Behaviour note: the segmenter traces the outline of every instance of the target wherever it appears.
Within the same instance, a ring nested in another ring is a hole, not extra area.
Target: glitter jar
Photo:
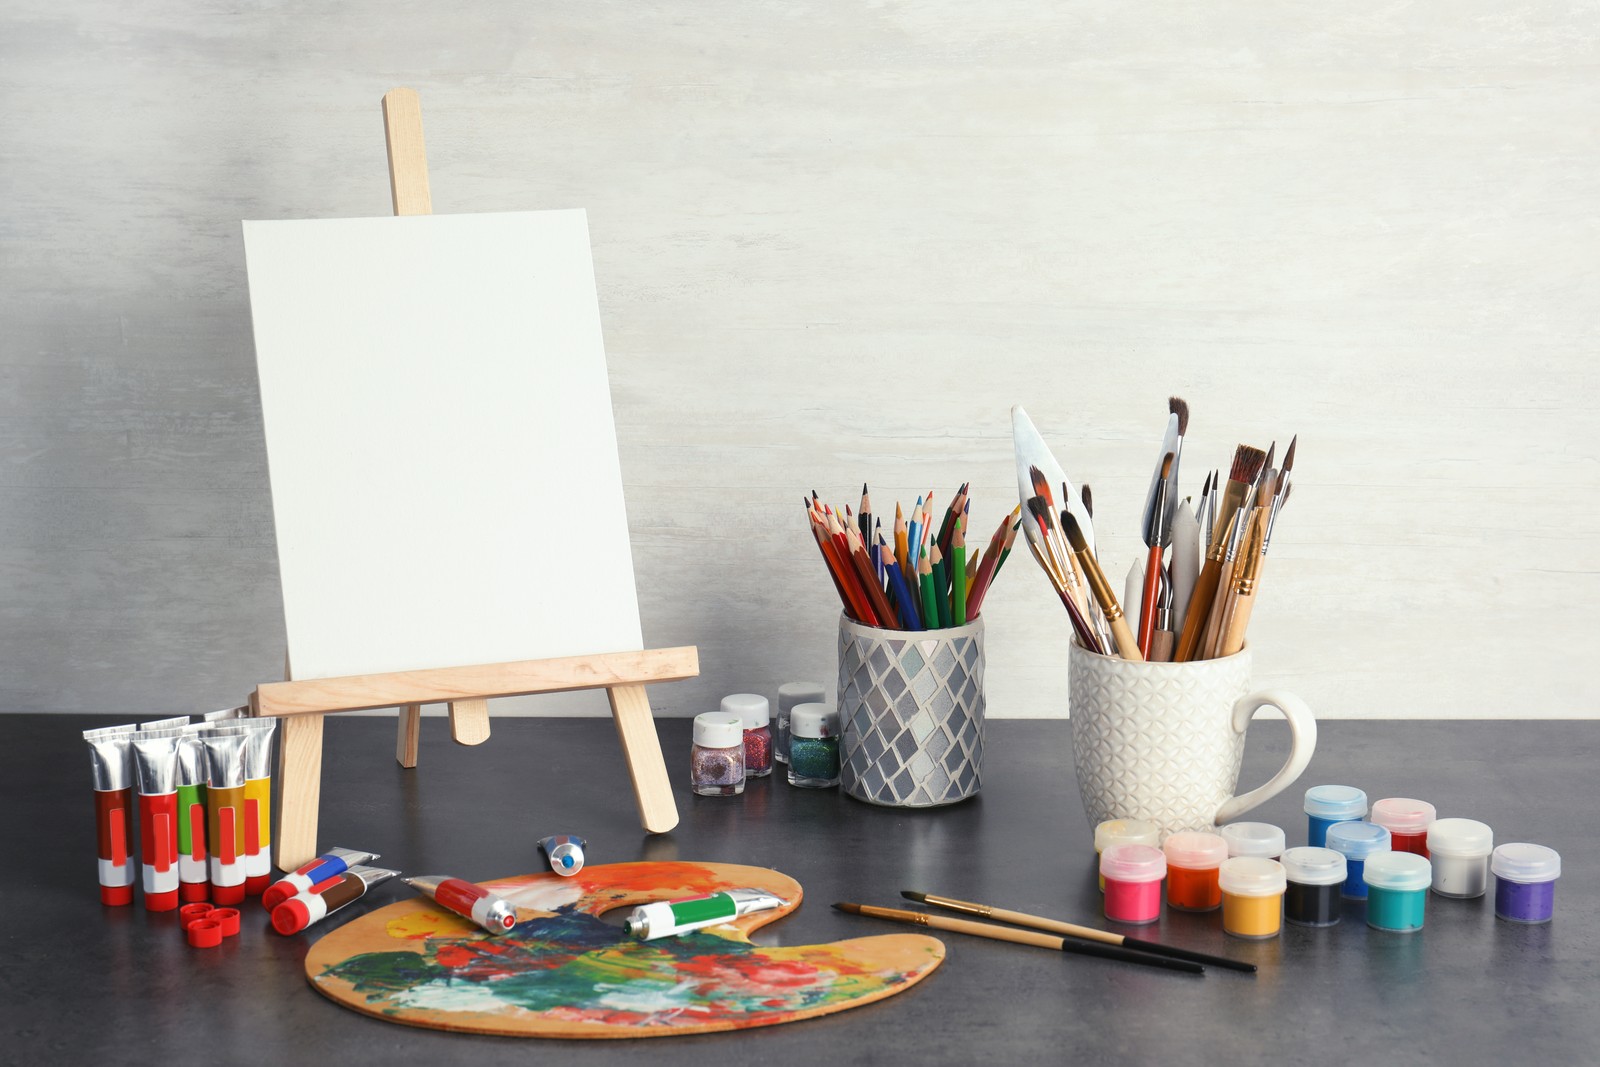
[[[1280,934],[1282,902],[1286,888],[1285,868],[1277,861],[1256,857],[1235,857],[1224,861],[1219,870],[1219,881],[1222,897],[1222,925],[1225,933],[1241,939],[1262,940],[1274,938]]]
[[[693,727],[693,743],[691,751],[691,784],[694,793],[704,796],[728,796],[742,794],[745,784],[743,721],[740,717],[720,712],[707,712],[695,717]]]
[[[1169,835],[1162,846],[1167,862],[1167,906],[1180,910],[1200,912],[1213,910],[1220,906],[1221,899],[1217,868],[1229,857],[1228,844],[1220,835],[1204,832],[1185,831]]]
[[[822,684],[813,682],[792,682],[781,685],[778,690],[778,709],[772,723],[773,737],[773,757],[777,762],[788,763],[790,742],[790,717],[793,708],[805,703],[827,703],[827,698]]]
[[[1374,929],[1398,932],[1408,932],[1421,929],[1424,923],[1426,901],[1432,880],[1431,864],[1426,858],[1411,852],[1392,851],[1375,853],[1365,862],[1363,875],[1368,891],[1367,924]]]
[[[1341,921],[1342,887],[1347,875],[1347,864],[1344,856],[1335,850],[1319,847],[1297,847],[1284,852],[1279,863],[1284,867],[1287,882],[1284,899],[1284,918],[1291,923],[1304,926],[1323,927],[1335,925]]]
[[[740,718],[743,725],[744,766],[746,779],[764,777],[771,774],[773,766],[773,740],[770,725],[770,706],[767,698],[758,694],[742,693],[724,696],[720,708],[722,713]]]
[[[1113,844],[1125,843],[1146,845],[1152,848],[1160,848],[1160,827],[1152,822],[1135,819],[1116,819],[1102,822],[1096,826],[1094,833],[1094,846],[1096,854],[1096,868],[1099,868],[1104,851]],[[1105,881],[1103,874],[1099,877],[1099,888],[1104,893]]]
[[[1391,851],[1390,834],[1385,828],[1363,821],[1338,822],[1327,829],[1325,846],[1341,853],[1346,858],[1347,876],[1341,891],[1346,899],[1366,899],[1367,889],[1363,876],[1364,863],[1374,853]]]
[[[790,785],[806,788],[826,788],[838,786],[840,777],[840,724],[837,710],[819,701],[796,705],[789,711],[790,745],[790,759],[788,765],[788,781]]]
[[[1257,822],[1238,822],[1223,826],[1217,833],[1228,843],[1229,857],[1250,856],[1277,860],[1283,854],[1286,844],[1286,835],[1282,829],[1274,825]]]
[[[1107,919],[1128,924],[1146,924],[1154,922],[1160,917],[1162,881],[1166,873],[1166,858],[1161,850],[1146,844],[1117,843],[1108,845],[1101,855],[1100,866],[1105,892],[1104,913]]]
[[[1304,799],[1304,810],[1308,818],[1307,844],[1312,847],[1325,847],[1329,826],[1342,822],[1361,820],[1367,815],[1367,798],[1365,792],[1355,787],[1339,785],[1322,785],[1307,789]]]
[[[1386,798],[1374,802],[1371,807],[1370,822],[1390,830],[1392,851],[1413,853],[1425,857],[1429,856],[1427,841],[1428,827],[1438,818],[1433,804],[1409,798]]]
[[[1432,823],[1427,832],[1427,845],[1433,866],[1432,891],[1440,896],[1465,899],[1481,897],[1487,890],[1490,858],[1493,849],[1493,832],[1489,826],[1478,821],[1460,818],[1445,818]]]
[[[1560,855],[1554,850],[1534,843],[1507,843],[1493,849],[1490,867],[1496,879],[1495,913],[1497,918],[1519,923],[1534,924],[1549,922],[1553,916],[1555,881],[1560,877]]]

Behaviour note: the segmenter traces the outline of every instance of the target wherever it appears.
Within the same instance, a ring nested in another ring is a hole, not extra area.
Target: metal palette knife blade
[[[1057,508],[1066,507],[1078,522],[1091,551],[1095,549],[1094,527],[1077,488],[1067,476],[1021,405],[1012,407],[1013,434],[1020,500],[1023,505],[1022,522],[1030,543],[1040,544],[1041,534],[1036,520],[1027,507],[1027,501],[1034,495],[1030,468],[1036,466],[1048,479],[1053,491],[1058,493],[1064,484],[1068,495],[1066,501],[1056,498]]]

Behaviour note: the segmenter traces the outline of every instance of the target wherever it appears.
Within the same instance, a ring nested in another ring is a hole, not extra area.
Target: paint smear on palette
[[[897,934],[818,945],[768,948],[749,944],[747,934],[798,907],[802,890],[791,878],[769,869],[720,864],[638,863],[591,866],[572,879],[545,873],[483,884],[517,904],[522,920],[510,933],[497,938],[421,899],[392,905],[338,928],[314,946],[307,960],[307,974],[317,989],[346,1006],[393,1021],[436,1028],[531,1036],[588,1037],[644,1037],[757,1027],[820,1015],[880,1000],[912,985],[943,961],[943,944],[930,936]],[[648,901],[694,896],[734,887],[763,888],[791,901],[788,907],[679,937],[641,943],[598,917],[608,911]]]

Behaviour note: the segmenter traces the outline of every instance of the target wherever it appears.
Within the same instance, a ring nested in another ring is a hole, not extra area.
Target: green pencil
[[[949,616],[958,626],[966,623],[967,586],[966,561],[966,548],[963,530],[958,522],[952,536],[952,551],[951,572],[953,579],[951,584]]]
[[[918,579],[923,607],[922,620],[926,629],[933,629],[939,627],[938,599],[935,589],[930,555],[923,555],[918,564]]]
[[[948,572],[939,548],[937,544],[931,546],[930,555],[932,563],[933,578],[939,628],[948,628],[951,624]]]

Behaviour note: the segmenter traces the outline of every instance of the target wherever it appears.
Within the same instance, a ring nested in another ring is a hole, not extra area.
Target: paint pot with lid
[[[1251,940],[1266,940],[1280,936],[1282,903],[1287,883],[1285,869],[1279,862],[1257,857],[1234,857],[1225,861],[1219,870],[1219,880],[1222,896],[1222,920],[1224,933],[1234,937]]]
[[[1286,887],[1284,899],[1284,919],[1296,925],[1318,927],[1332,926],[1340,922],[1342,915],[1342,888],[1347,876],[1347,865],[1344,855],[1332,849],[1307,846],[1285,850],[1280,861],[1286,873]]]
[[[1274,825],[1258,822],[1236,822],[1221,827],[1217,833],[1228,843],[1229,857],[1248,856],[1277,860],[1283,853],[1286,846],[1286,835],[1282,829]]]
[[[1435,806],[1427,802],[1410,798],[1386,798],[1373,802],[1369,821],[1390,830],[1392,851],[1407,852],[1428,857],[1427,835],[1428,829],[1437,817]]]
[[[1363,875],[1368,891],[1367,924],[1375,929],[1397,932],[1408,932],[1421,929],[1424,923],[1426,902],[1432,879],[1431,863],[1425,858],[1412,852],[1391,851],[1374,853],[1365,861]]]
[[[1466,899],[1481,897],[1488,887],[1490,857],[1493,850],[1493,833],[1491,827],[1479,821],[1461,818],[1438,819],[1430,825],[1427,836],[1427,845],[1433,868],[1432,892],[1443,897]]]
[[[1098,869],[1105,850],[1114,844],[1140,844],[1159,849],[1161,840],[1160,827],[1153,822],[1136,819],[1114,819],[1100,822],[1094,829],[1094,845],[1096,856],[1096,865]],[[1099,888],[1104,892],[1105,882],[1102,874],[1099,880]]]
[[[740,693],[726,696],[722,699],[720,709],[722,713],[739,717],[743,725],[742,739],[746,779],[765,777],[771,775],[773,764],[773,740],[770,725],[771,712],[767,698],[759,694]]]
[[[1496,881],[1495,912],[1497,918],[1519,923],[1534,924],[1549,922],[1553,916],[1555,883],[1560,875],[1560,856],[1555,850],[1536,844],[1518,842],[1500,845],[1493,850],[1490,867]]]
[[[722,712],[709,712],[695,716],[691,754],[691,785],[694,793],[703,796],[730,796],[742,794],[745,787],[743,719],[739,716]]]
[[[1218,878],[1218,869],[1229,856],[1229,845],[1220,835],[1205,832],[1185,831],[1168,836],[1162,846],[1167,862],[1167,906],[1180,910],[1200,912],[1214,910],[1221,905],[1221,893]]]
[[[1312,847],[1325,847],[1328,829],[1337,823],[1364,819],[1367,813],[1367,797],[1363,790],[1343,785],[1319,785],[1307,790],[1304,797],[1304,810],[1308,818],[1307,844]]]
[[[1159,919],[1162,897],[1162,882],[1166,874],[1167,863],[1164,852],[1147,844],[1118,843],[1109,845],[1101,854],[1100,868],[1105,894],[1104,912],[1107,919],[1128,924],[1147,924]]]
[[[789,713],[790,749],[787,777],[789,785],[805,788],[828,788],[838,786],[840,781],[840,724],[837,710],[825,704],[813,702],[795,706]]]
[[[1335,823],[1327,829],[1325,846],[1341,853],[1346,859],[1347,876],[1342,889],[1343,896],[1348,899],[1366,899],[1367,888],[1363,878],[1364,863],[1375,853],[1391,851],[1390,834],[1385,828],[1361,821]]]
[[[777,762],[788,763],[791,738],[790,720],[793,709],[802,704],[828,702],[824,685],[814,682],[790,682],[779,686],[777,712],[773,720],[773,755]]]

